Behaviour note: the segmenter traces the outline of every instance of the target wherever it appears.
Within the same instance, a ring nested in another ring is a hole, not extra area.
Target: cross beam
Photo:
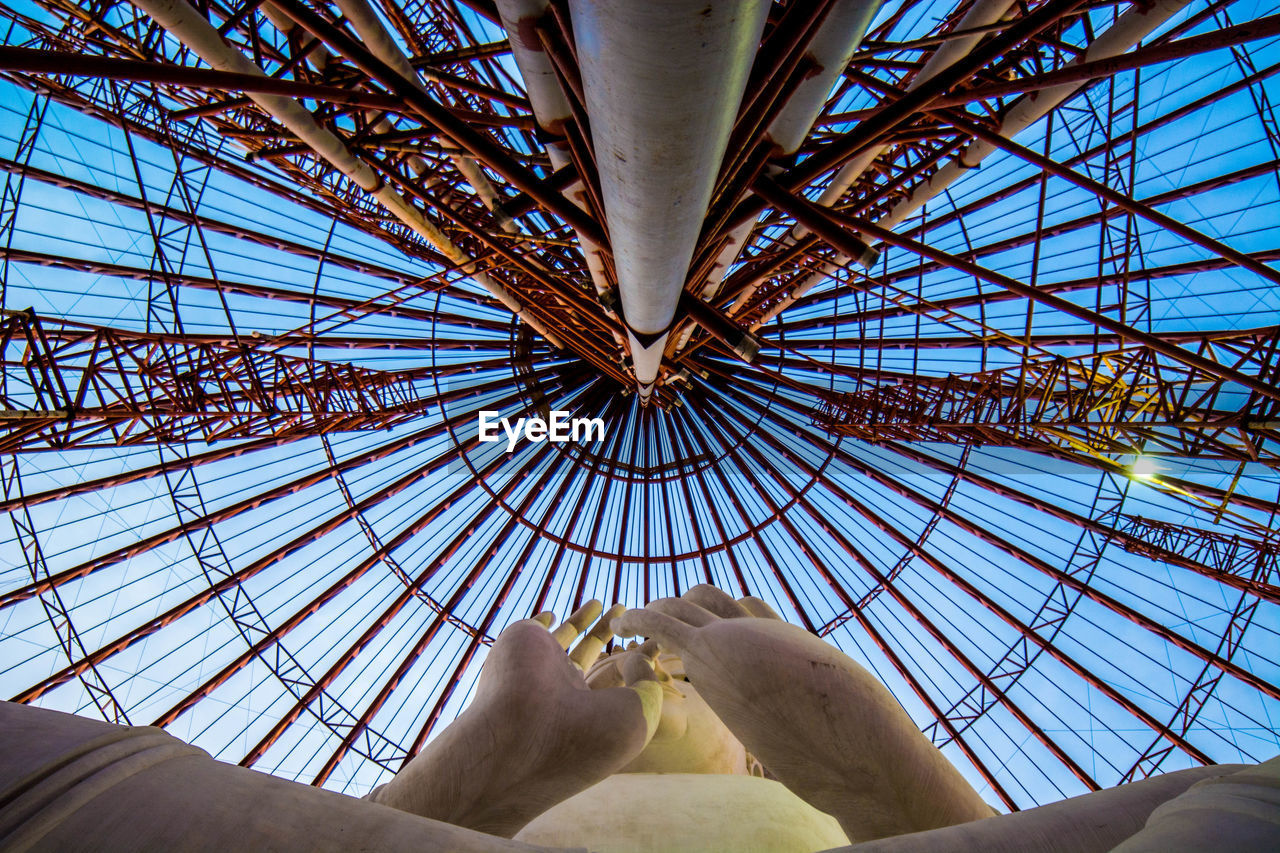
[[[5,312],[0,319],[0,365],[5,383],[0,399],[0,452],[97,446],[125,446],[159,442],[312,435],[333,431],[386,428],[419,415],[430,402],[419,396],[412,376],[237,347],[178,340],[173,337],[74,324],[23,312]]]

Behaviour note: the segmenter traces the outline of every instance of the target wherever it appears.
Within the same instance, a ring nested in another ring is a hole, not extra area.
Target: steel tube
[[[907,86],[907,91],[911,91],[933,78],[940,72],[968,54],[983,36],[982,31],[971,35],[946,41],[933,53]],[[867,149],[841,168],[820,197],[819,202],[825,206],[833,206],[865,170],[884,150],[884,146],[874,146]],[[1012,0],[978,0],[955,27],[958,31],[976,30],[1000,20],[1012,5]]]
[[[1092,42],[1077,62],[1084,63],[1111,57],[1127,51],[1186,6],[1189,0],[1161,0],[1148,5],[1135,5]],[[969,171],[978,168],[988,156],[998,150],[997,146],[987,140],[976,140],[956,159],[942,168],[929,180],[916,186],[908,196],[876,222],[881,228],[892,229]],[[1002,115],[998,132],[1003,137],[1012,138],[1042,118],[1076,92],[1081,84],[1073,80],[1020,97]],[[1075,62],[1064,67],[1070,69]]]
[[[338,137],[317,123],[311,113],[295,100],[286,96],[263,93],[249,93],[252,100],[349,179],[379,201],[385,208],[456,264],[464,268],[475,263],[473,259],[460,249],[437,227],[424,218],[421,212],[381,180],[368,165],[358,160]],[[193,8],[180,0],[136,0],[135,4],[215,69],[262,77],[267,76],[254,62],[224,42],[216,29]],[[563,344],[535,318],[526,316],[519,301],[499,283],[485,273],[474,273],[471,277],[501,303],[559,348]]]
[[[770,4],[761,0],[692,4],[670,0],[638,4],[621,0],[571,0],[570,8],[604,204],[636,376],[643,397],[648,395],[656,379],[666,338],[673,319]]]
[[[573,111],[557,75],[555,66],[547,52],[537,29],[540,22],[549,18],[549,0],[500,0],[496,4],[510,43],[512,55],[522,78],[538,126],[553,138],[545,146],[553,168],[558,173],[571,170],[566,135],[566,124],[573,119]],[[575,227],[575,233],[598,295],[603,296],[611,289],[601,245]],[[589,212],[585,184],[581,178],[576,178],[564,190],[564,196],[585,212]],[[613,332],[620,351],[626,346],[621,334]],[[610,317],[617,317],[611,310],[606,309]]]
[[[791,92],[786,103],[770,124],[765,135],[765,141],[781,155],[792,155],[798,150],[826,103],[832,89],[857,49],[880,5],[879,0],[837,0],[805,50],[805,58],[813,71]],[[712,299],[757,224],[749,221],[732,230],[718,256],[706,283],[701,290],[704,299]],[[688,340],[691,327],[684,330],[676,350],[680,350]]]
[[[914,90],[966,55],[982,37],[983,32],[946,41],[934,52],[908,85],[907,91]],[[885,145],[874,145],[858,154],[839,170],[818,199],[819,204],[829,207],[837,203],[849,188],[885,149]],[[823,265],[821,270],[802,279],[784,299],[770,309],[752,328],[760,328],[818,284],[828,280],[851,259],[840,254],[835,260]],[[957,26],[957,30],[980,29],[1002,18],[1012,4],[1012,0],[979,0],[970,9]],[[863,253],[853,256],[853,260],[865,267],[870,266],[878,255],[868,246]],[[736,301],[730,313],[742,309],[755,291],[754,287],[744,292]],[[803,236],[807,229],[799,225],[792,232],[794,239]]]
[[[426,91],[410,62],[366,0],[336,0],[336,4],[377,58],[398,72],[420,90]],[[499,226],[508,231],[514,230],[513,223],[499,208],[500,199],[494,187],[472,158],[454,154],[450,159],[488,209],[499,212]],[[410,158],[411,167],[419,177],[424,177],[426,172],[425,163],[419,158]],[[389,123],[385,118],[379,123],[386,123],[390,129]]]

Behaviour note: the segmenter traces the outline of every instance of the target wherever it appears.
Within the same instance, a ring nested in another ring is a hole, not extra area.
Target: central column
[[[642,398],[650,396],[711,196],[771,3],[767,0],[570,0],[572,22],[605,213],[636,376]]]

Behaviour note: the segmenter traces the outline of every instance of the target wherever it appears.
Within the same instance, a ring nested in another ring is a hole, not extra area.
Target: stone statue
[[[0,846],[5,849],[324,850],[352,849],[665,851],[669,850],[886,851],[1106,851],[1122,842],[1125,853],[1174,849],[1274,850],[1280,840],[1280,758],[1261,765],[1196,768],[1000,817],[921,733],[884,687],[861,666],[817,637],[780,619],[762,600],[734,599],[709,585],[632,610],[590,602],[556,628],[549,613],[511,624],[493,644],[468,707],[393,779],[360,801],[211,761],[206,755],[154,729],[128,729],[8,703],[0,704]],[[604,653],[613,634],[647,638]]]
[[[552,631],[550,613],[510,626],[495,643],[469,708],[395,779],[369,796],[374,801],[477,830],[553,847],[579,846],[611,852],[682,849],[813,851],[968,824],[996,814],[922,733],[884,686],[856,662],[810,633],[784,622],[765,602],[751,596],[737,601],[714,587],[701,585],[676,598],[658,600],[637,611],[614,607],[588,628],[603,608],[593,600]],[[649,639],[606,655],[600,652],[613,633]],[[1170,794],[1152,786],[1143,800],[1141,783],[1125,793],[1152,808]],[[1073,831],[1058,827],[1047,845],[1074,838]],[[1023,849],[1034,828],[1024,828],[1009,849]],[[1140,828],[1140,821],[1107,844],[1103,850]],[[1107,812],[1106,800],[1092,807]]]
[[[852,660],[812,635],[783,621],[760,599],[737,601],[714,587],[699,585],[678,599],[659,600],[640,610],[612,609],[587,630],[602,608],[592,601],[551,632],[543,625],[550,617],[513,624],[498,639],[484,665],[472,704],[393,780],[369,796],[376,802],[481,831],[551,845],[582,845],[601,850],[655,849],[629,843],[635,820],[650,821],[658,814],[669,846],[688,833],[723,839],[732,830],[758,843],[768,833],[771,849],[816,850],[990,817],[995,813],[923,735],[883,686]],[[599,654],[612,633],[650,637],[645,643],[606,655]],[[750,756],[767,768],[773,780],[749,775]],[[584,639],[566,655],[573,638],[585,631]]]

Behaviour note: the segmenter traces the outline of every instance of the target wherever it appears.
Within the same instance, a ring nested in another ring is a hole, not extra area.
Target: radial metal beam
[[[894,303],[856,313],[849,318],[852,323],[870,323],[906,316],[953,312],[959,309],[976,305],[990,305],[1022,297],[1012,293],[974,293],[941,299],[915,308]],[[1223,258],[1208,258],[1163,266],[1129,270],[1130,283],[1219,271],[1235,265]],[[1092,276],[1051,283],[1039,283],[1038,287],[1045,292],[1066,293],[1099,287],[1099,276]],[[786,321],[772,328],[784,334],[825,327],[830,323],[827,318],[820,315],[816,318]],[[803,304],[807,307],[865,290],[863,286],[851,284],[834,288]],[[1280,248],[1250,254],[1258,262],[1280,262]],[[1096,338],[1103,346],[1124,341],[1116,332],[1099,332]],[[915,278],[919,267],[906,274],[877,279],[884,284],[892,284]],[[1173,343],[1197,340],[1178,333],[1168,333],[1161,331],[1159,335]],[[1076,335],[1093,341],[1097,330],[1089,328]],[[873,342],[863,341],[860,345],[873,346]],[[796,344],[810,343],[806,339]],[[1101,283],[1109,283],[1105,277]]]
[[[1280,72],[1280,63],[1275,63],[1240,78],[1219,89],[1188,102],[1141,124],[1131,132],[1130,137],[1134,139],[1146,136],[1219,102],[1223,99],[1258,84]],[[944,225],[1008,198],[1033,186],[1042,179],[1042,175],[1033,175],[1007,185],[963,206],[930,218],[927,222],[903,232],[908,236],[918,237],[922,228]],[[1106,140],[1061,162],[1065,167],[1074,168],[1106,153],[1113,143],[1111,139]]]
[[[372,277],[396,283],[395,289],[367,299],[358,299],[318,289],[313,290],[291,289],[264,283],[215,278],[171,271],[165,276],[167,282],[176,286],[250,296],[266,300],[318,306],[333,310],[341,319],[349,319],[370,314],[393,318],[404,318],[437,326],[482,331],[499,335],[507,334],[511,325],[509,320],[500,321],[441,310],[418,308],[406,303],[406,294],[420,295],[440,290],[448,291],[451,303],[454,299],[472,300],[473,294],[457,293],[448,284],[403,274],[384,268],[374,268],[355,259],[347,259]],[[0,246],[0,260],[75,271],[138,281],[150,281],[160,277],[156,270],[88,259],[70,258],[24,249],[5,249]],[[189,335],[188,340],[204,343],[214,343],[230,339],[225,335]],[[342,255],[333,260],[322,252],[315,252],[316,259],[344,266]],[[306,342],[322,345],[321,335],[306,335]],[[272,337],[273,343],[289,339]],[[166,216],[172,208],[160,208]],[[478,338],[474,343],[481,346],[485,341]],[[263,235],[256,235],[264,243],[268,238]],[[500,348],[507,349],[509,345],[504,340]]]
[[[726,201],[745,192],[752,176],[768,162],[782,161],[797,154],[827,101],[880,6],[879,0],[834,0],[825,6],[819,3],[788,7],[778,20],[754,66],[744,106],[729,142],[730,157],[720,178],[717,195]],[[708,300],[716,295],[727,271],[734,265],[758,223],[750,221],[731,231],[705,273],[705,284],[697,280],[703,268],[696,268],[692,274],[693,292]],[[674,351],[681,350],[694,329],[687,324],[675,344]]]
[[[1157,45],[1144,47],[1114,56],[1090,59],[1058,69],[1037,73],[1034,77],[997,83],[980,83],[965,92],[939,98],[930,107],[961,106],[971,102],[1054,88],[1060,85],[1086,83],[1146,66],[1168,62],[1280,35],[1280,15],[1272,15],[1234,26]]]
[[[853,351],[883,349],[889,350],[934,349],[998,349],[1006,346],[977,335],[938,334],[915,337],[902,335],[882,336],[866,340],[853,338],[788,340],[788,346],[803,352]],[[1024,339],[1032,349],[1040,350],[1102,347],[1117,348],[1124,346],[1123,338],[1114,333],[1099,334],[1091,330],[1081,330],[1077,332],[1038,332]],[[1222,329],[1160,331],[1161,337],[1180,344],[1191,344],[1240,339],[1248,335],[1280,334],[1280,326],[1254,330]],[[332,338],[335,347],[363,348],[366,338]],[[761,359],[770,363],[783,363],[797,367],[807,364],[812,368],[812,363],[778,358]],[[377,346],[382,338],[367,339],[367,346]],[[864,368],[858,372],[865,374],[875,372]],[[391,346],[391,341],[387,340],[380,345]]]
[[[1280,387],[1223,365],[1119,321],[1023,282],[868,222],[855,222],[785,191],[769,178],[760,178],[754,186],[756,192],[846,254],[856,254],[854,247],[859,244],[852,232],[859,231],[1001,287],[1011,292],[1118,335],[1127,340],[1210,375],[1237,383],[1268,398],[1280,400]]]
[[[304,98],[371,109],[392,111],[404,109],[403,101],[392,95],[251,74],[213,69],[160,64],[155,62],[97,56],[89,54],[4,46],[0,46],[0,71],[107,78],[112,80],[142,82],[200,90],[281,95],[292,98]]]
[[[1106,222],[1122,210],[1116,206],[1107,206],[1097,212],[1054,224],[1043,224],[1031,231],[972,248],[968,255],[974,260],[1025,246],[1033,246],[1047,239]],[[1248,166],[1141,199],[1141,203],[1149,207],[1168,204],[1231,186],[1237,183],[1274,174],[1280,161],[1273,160]],[[1221,256],[1162,267],[1128,268],[1126,272],[1130,284],[1163,276],[1193,273],[1236,266],[1234,262]],[[806,299],[787,299],[770,308],[754,326],[770,319],[794,301],[806,307],[842,298],[856,286],[838,285]],[[932,304],[937,308],[954,308],[981,302],[987,305],[1018,298],[1014,293],[976,294],[936,300]],[[886,285],[914,280],[944,268],[942,264],[928,262],[878,276],[878,280]],[[1097,287],[1111,283],[1109,276],[1096,276],[1061,282],[1036,282],[1040,289],[1061,293],[1084,288]],[[910,313],[896,306],[887,306],[879,309],[869,309],[849,315],[849,322],[866,322]],[[803,272],[775,290],[789,292],[792,297],[804,295],[801,289],[811,284]],[[1261,265],[1280,258],[1280,250],[1267,252],[1251,252],[1246,256]],[[796,324],[810,321],[790,321],[782,327],[788,329],[804,327]],[[830,282],[829,274],[812,283]],[[906,236],[913,236],[914,232],[905,231]]]
[[[199,225],[202,229],[223,234],[311,260],[323,260],[334,265],[376,277],[403,283],[415,278],[404,273],[373,262],[366,261],[336,252],[326,252],[319,248],[282,236],[256,231],[241,225],[216,219],[202,214],[198,217],[183,209],[151,202],[150,207],[156,214],[185,225]],[[39,181],[45,184],[132,209],[145,210],[147,204],[138,197],[0,157],[0,171]],[[45,256],[52,262],[100,264],[96,261],[82,261]],[[449,262],[441,256],[426,258],[447,266]],[[25,251],[7,246],[6,251],[16,254]],[[43,257],[37,252],[31,252],[32,257]]]
[[[189,531],[228,520],[264,504],[325,480],[332,474],[331,468],[307,473],[274,486],[261,493],[211,511],[196,521],[167,529],[74,566],[52,573],[48,578],[0,594],[0,609],[6,608],[40,593],[46,589],[80,579],[178,539]],[[475,411],[465,411],[446,420],[356,455],[341,462],[342,470],[349,470],[387,457],[426,439],[475,422]],[[449,398],[455,400],[478,394],[482,395],[510,388],[510,379],[499,379],[461,391],[450,392]],[[484,405],[519,404],[522,400],[522,393],[518,391],[496,401],[487,399]]]
[[[165,464],[157,463],[152,465],[129,469],[118,473],[58,486],[34,493],[11,497],[0,502],[0,513],[11,513],[22,507],[33,507],[37,505],[97,491],[107,490],[161,476],[165,473]],[[220,444],[204,452],[187,457],[187,465],[194,466],[231,459],[258,450],[280,446],[295,441],[298,437],[279,437],[270,436],[232,444]]]
[[[73,661],[85,655],[86,649],[82,635],[61,593],[56,587],[46,586],[36,595],[46,620],[64,656]],[[17,546],[34,586],[47,582],[51,573],[37,527],[27,507],[22,504],[10,517]],[[76,675],[85,693],[104,719],[117,724],[131,725],[125,702],[121,703],[110,683],[96,666],[91,665],[77,671]],[[16,454],[0,455],[0,487],[6,502],[22,502],[23,492],[20,459]]]
[[[576,472],[563,477],[558,492],[550,501],[563,513],[565,504],[573,488],[577,487],[577,496],[570,510],[559,517],[576,520],[584,519],[583,511],[591,491],[592,472],[596,471],[609,454],[616,453],[622,438],[618,430],[605,441],[596,442],[596,447],[583,458],[576,460]],[[575,529],[569,526],[564,535],[558,536],[552,533],[549,521],[541,526],[540,537],[556,541],[557,546],[554,558],[550,563],[531,609],[533,613],[542,612],[566,557],[570,552],[570,541]],[[623,401],[598,383],[593,393],[583,400],[582,413],[588,417],[602,417],[607,423],[620,417]],[[587,555],[580,565],[574,595],[570,602],[570,611],[575,610],[586,601],[585,586],[593,555],[589,549]],[[588,528],[594,537],[599,527],[598,517],[596,523]]]
[[[335,206],[332,194],[314,194],[284,183],[274,176],[248,166],[238,157],[230,157],[223,149],[223,137],[205,123],[184,123],[183,114],[188,118],[222,112],[227,106],[204,104],[184,110],[161,111],[155,107],[154,93],[140,93],[137,87],[128,87],[123,93],[134,100],[123,112],[114,111],[103,80],[95,77],[90,87],[72,85],[55,76],[36,78],[15,74],[22,83],[48,92],[50,98],[82,113],[172,149],[180,156],[201,162],[286,201],[329,217],[338,217],[354,227],[364,227],[394,245],[411,253],[416,249],[396,234],[344,207]],[[49,33],[43,32],[46,40],[57,42]]]
[[[1280,285],[1280,272],[1264,264],[1254,261],[1250,256],[1196,230],[1151,207],[1055,161],[1021,145],[978,122],[951,111],[947,111],[943,114],[962,130],[996,147],[1009,152],[1053,175],[1068,181],[1099,196],[1122,210],[1141,217],[1189,242],[1252,272],[1275,285]],[[877,224],[877,234],[885,230]]]

